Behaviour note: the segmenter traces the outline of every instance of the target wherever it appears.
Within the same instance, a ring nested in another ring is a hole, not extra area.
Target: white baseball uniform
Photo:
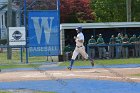
[[[85,50],[85,46],[83,44],[84,42],[80,42],[77,40],[83,40],[84,41],[84,36],[82,32],[80,32],[79,34],[78,32],[76,39],[75,38],[76,46],[72,56],[72,58],[74,61],[79,53],[86,59],[88,59],[88,55]]]

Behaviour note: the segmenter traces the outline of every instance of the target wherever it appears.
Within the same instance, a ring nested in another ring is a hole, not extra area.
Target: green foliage
[[[140,22],[140,0],[132,0],[132,21]]]
[[[91,6],[92,8],[95,12],[96,18],[96,22],[126,22],[127,20],[126,5],[126,0],[91,0]],[[132,21],[138,21],[136,22],[140,21],[140,9],[139,11],[140,5],[140,0],[131,0],[132,2]]]
[[[96,15],[96,21],[99,22],[117,22],[126,21],[126,13],[125,0],[92,0],[92,7],[95,11]]]
[[[105,60],[95,60],[95,65],[111,65],[124,64],[140,64],[140,58],[130,58],[128,59],[119,59]],[[90,66],[91,65],[89,61],[77,61],[73,64],[76,66]],[[59,65],[61,66],[69,66],[70,63],[68,62],[64,62]]]
[[[72,23],[85,22],[89,23],[94,22],[125,22],[127,21],[126,4],[126,0],[60,0],[60,17],[61,23]],[[36,0],[33,2],[34,0],[26,0],[27,2],[27,9],[32,10],[53,10],[58,8],[56,6],[57,4],[56,0]],[[140,0],[131,0],[132,7],[131,12],[132,10],[132,22],[139,22],[140,20]],[[19,3],[16,4],[19,5]],[[23,6],[23,1],[22,4]]]

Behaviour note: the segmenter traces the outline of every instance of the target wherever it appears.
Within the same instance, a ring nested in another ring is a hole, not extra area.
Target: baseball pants
[[[85,47],[83,46],[78,46],[80,47],[76,46],[72,56],[72,58],[74,61],[79,53],[86,59],[88,59],[88,55],[85,50]]]

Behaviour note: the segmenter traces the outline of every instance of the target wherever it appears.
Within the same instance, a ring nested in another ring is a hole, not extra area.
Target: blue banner
[[[30,11],[28,17],[28,34],[29,40],[28,38],[29,42],[29,55],[32,56],[52,56],[59,55],[60,51],[60,27],[59,18],[59,14],[57,10],[52,10],[54,11]]]

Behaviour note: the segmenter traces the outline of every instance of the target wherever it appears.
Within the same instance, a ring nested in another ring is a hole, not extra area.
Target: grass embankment
[[[39,64],[8,64],[4,65],[0,65],[0,69],[5,69],[18,68],[37,68],[41,65]]]
[[[7,52],[4,52],[0,53],[0,64],[6,64],[11,63],[9,64],[14,63],[20,63],[21,62],[21,58],[20,55],[21,57],[20,50],[15,50],[17,51],[13,51],[12,54],[12,59],[8,60],[7,57]],[[31,62],[46,62],[47,61],[47,57],[43,57],[45,56],[41,57],[28,57],[28,61]],[[24,51],[22,55],[24,56],[22,56],[23,60],[23,63],[26,63],[26,54]]]
[[[124,64],[140,64],[140,58],[130,58],[128,59],[110,59],[106,60],[108,59],[104,60],[95,60],[95,65],[111,65]],[[77,66],[87,66],[91,65],[89,61],[75,61],[74,65]],[[59,65],[61,66],[67,66],[71,63],[67,62],[64,62]]]
[[[26,62],[26,54],[27,53],[23,52],[23,58],[22,56],[23,60],[23,61],[21,64],[20,50],[15,50],[13,51],[12,52],[12,59],[8,60],[7,57],[7,52],[5,51],[1,52],[0,55],[0,69],[4,69],[15,68],[32,68],[39,67],[40,66],[42,62],[47,62],[47,57],[42,56],[44,57],[28,57],[28,59],[29,63],[27,65]],[[35,62],[39,62],[39,64],[31,64],[33,63],[37,63]]]

